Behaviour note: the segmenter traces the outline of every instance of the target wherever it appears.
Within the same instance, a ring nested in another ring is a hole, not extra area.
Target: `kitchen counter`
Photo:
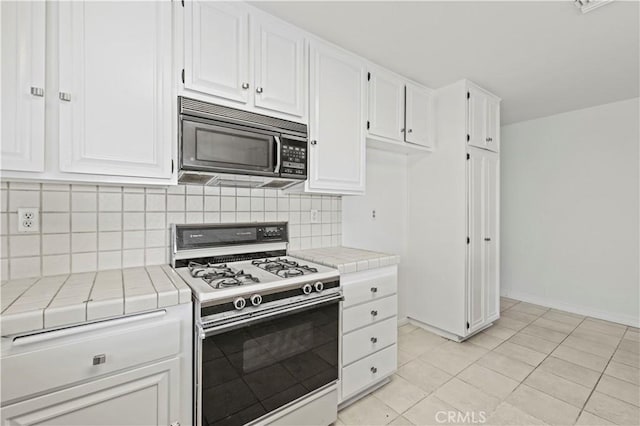
[[[3,336],[26,332],[59,327],[91,321],[116,317],[191,302],[191,290],[169,265],[161,265],[54,276],[20,279],[3,282],[0,288],[1,311],[0,318],[0,329]]]
[[[295,257],[328,266],[337,268],[342,273],[348,273],[387,266],[396,265],[400,262],[400,257],[396,255],[340,246],[292,251],[288,254]]]

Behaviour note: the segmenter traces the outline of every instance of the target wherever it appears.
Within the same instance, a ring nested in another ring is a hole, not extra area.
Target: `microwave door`
[[[208,171],[214,173],[229,173],[268,176],[277,176],[280,165],[280,140],[277,133],[252,129],[248,130],[240,126],[226,125],[192,119],[182,119],[182,168],[186,170]]]

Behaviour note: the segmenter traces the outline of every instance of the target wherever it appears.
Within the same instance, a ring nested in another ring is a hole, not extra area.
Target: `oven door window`
[[[338,379],[338,302],[309,310],[276,317],[267,321],[209,337],[203,341],[202,363],[202,425],[241,425],[256,419]]]
[[[182,120],[182,155],[183,167],[187,169],[209,170],[213,172],[242,173],[253,173],[263,175],[270,175],[274,174],[276,160],[276,145],[275,138],[278,134],[259,131],[247,131],[232,125],[224,126],[200,121]]]

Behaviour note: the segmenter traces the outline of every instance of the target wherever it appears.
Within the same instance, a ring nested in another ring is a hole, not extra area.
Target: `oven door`
[[[241,425],[251,422],[312,392],[338,380],[338,339],[339,303],[342,297],[339,293],[321,299],[301,302],[296,306],[288,306],[262,313],[258,312],[250,318],[233,323],[200,329],[199,345],[197,349],[196,390],[197,400],[196,425]]]
[[[182,116],[181,121],[181,169],[186,170],[210,172],[267,176],[280,176],[280,165],[281,145],[279,133],[262,130],[221,122],[192,117]]]

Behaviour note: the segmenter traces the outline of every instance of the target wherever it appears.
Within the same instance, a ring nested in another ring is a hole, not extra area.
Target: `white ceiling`
[[[300,27],[388,68],[433,88],[441,87],[462,78],[468,78],[502,97],[502,124],[521,121],[639,96],[640,37],[639,32],[639,2],[619,0],[584,15],[569,1],[452,2],[253,2],[256,6]]]

